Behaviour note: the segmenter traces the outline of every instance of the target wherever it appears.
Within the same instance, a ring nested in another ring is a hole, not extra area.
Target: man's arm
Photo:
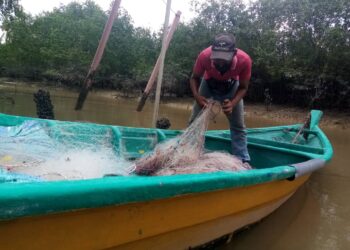
[[[247,92],[251,76],[252,61],[248,55],[244,56],[246,57],[244,61],[241,65],[242,69],[239,74],[239,85],[237,90],[235,94],[231,100],[225,100],[222,107],[225,114],[227,115],[231,114],[233,109],[246,94]]]
[[[246,94],[248,89],[249,83],[251,81],[247,80],[241,80],[240,82],[239,80],[239,85],[237,90],[234,96],[231,100],[225,100],[222,107],[224,113],[227,115],[231,114],[233,109],[238,103]]]
[[[200,76],[194,73],[193,73],[190,80],[190,87],[193,95],[196,101],[200,107],[206,107],[208,103],[207,99],[199,94],[200,78]]]

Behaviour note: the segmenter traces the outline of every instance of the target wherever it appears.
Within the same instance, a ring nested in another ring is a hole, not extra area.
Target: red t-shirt
[[[194,75],[203,76],[204,74],[204,79],[207,80],[211,78],[221,81],[225,81],[230,79],[239,80],[250,80],[251,74],[252,61],[248,54],[241,50],[237,48],[237,54],[234,56],[232,64],[230,69],[222,75],[215,67],[211,59],[210,60],[211,52],[211,46],[202,51],[199,55],[194,66],[193,71]]]

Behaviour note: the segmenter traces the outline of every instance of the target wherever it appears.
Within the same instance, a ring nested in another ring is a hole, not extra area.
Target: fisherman
[[[222,103],[222,109],[229,121],[231,137],[232,154],[239,158],[249,166],[250,158],[247,147],[247,143],[246,130],[244,120],[244,113],[243,98],[247,92],[251,74],[252,61],[248,54],[236,47],[235,38],[232,34],[218,34],[215,38],[211,46],[203,50],[199,55],[195,63],[190,81],[190,85],[195,101],[189,122],[191,123],[196,117],[202,108],[208,104],[208,99],[212,98]]]

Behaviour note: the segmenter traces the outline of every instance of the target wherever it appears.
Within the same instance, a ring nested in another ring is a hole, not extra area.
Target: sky
[[[121,0],[121,7],[125,8],[131,16],[134,22],[135,26],[149,28],[154,31],[159,30],[163,25],[165,17],[166,4],[167,0]],[[44,11],[51,11],[55,7],[59,7],[61,4],[66,5],[74,0],[21,0],[20,3],[23,7],[26,13],[31,13],[32,15],[36,15]],[[190,3],[191,0],[171,0],[171,10],[169,22],[170,24],[174,18],[176,11],[182,11],[180,21],[188,21],[192,18],[194,14],[190,9],[191,8]],[[100,6],[104,10],[110,9],[110,4],[115,0],[94,0],[94,2]],[[85,0],[75,0],[78,2],[85,2]]]

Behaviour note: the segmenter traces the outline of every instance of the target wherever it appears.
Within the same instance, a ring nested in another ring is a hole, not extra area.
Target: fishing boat
[[[331,144],[318,125],[323,112],[313,109],[308,126],[301,124],[252,129],[248,129],[248,147],[254,169],[240,172],[220,172],[166,176],[112,176],[83,180],[42,181],[38,177],[15,173],[4,169],[0,173],[0,240],[2,249],[185,249],[201,245],[261,220],[275,210],[296,192],[298,188],[306,182],[312,173],[322,167],[332,158],[333,152]],[[178,136],[182,131],[126,127],[74,122],[47,120],[0,114],[0,147],[6,137],[16,138],[20,141],[23,134],[23,124],[39,125],[50,129],[46,136],[57,141],[67,137],[74,142],[79,141],[98,144],[90,138],[92,133],[105,137],[111,138],[109,142],[115,154],[130,160],[139,158],[146,152],[152,151],[156,144]],[[230,151],[230,131],[216,130],[206,132],[205,145],[206,150]],[[0,154],[0,166],[12,160],[11,150]],[[55,128],[64,126],[69,129],[69,133],[60,129]],[[21,162],[27,166],[31,162]],[[31,148],[34,150],[38,143]],[[13,149],[14,155],[17,149]]]

